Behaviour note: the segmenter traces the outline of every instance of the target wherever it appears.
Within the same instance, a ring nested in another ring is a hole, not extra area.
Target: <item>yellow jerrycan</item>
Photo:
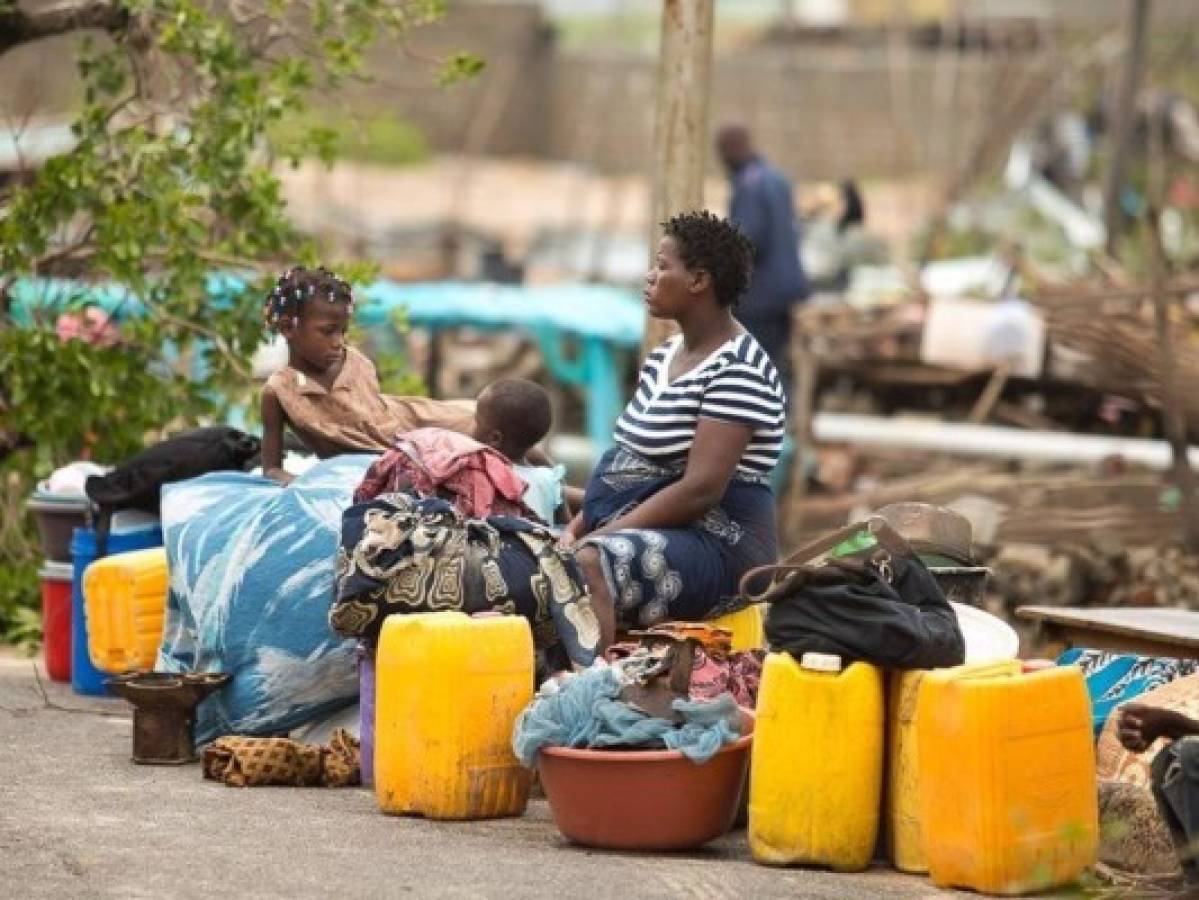
[[[527,619],[517,616],[470,617],[458,611],[389,616],[383,625],[377,650],[374,765],[375,793],[381,811],[391,814],[414,814],[434,819],[480,819],[522,815],[527,803],[532,773],[520,766],[510,747],[516,717],[533,698],[534,650]]]
[[[96,668],[105,673],[114,674],[153,669],[161,640],[169,581],[165,548],[157,547],[105,556],[89,565],[83,574],[82,585],[87,622],[89,656]]]
[[[985,893],[1008,895],[1042,891],[1075,881],[1098,857],[1097,785],[1089,700],[1081,671],[1070,666],[1024,674],[1017,667],[1002,671],[980,671],[968,666],[925,673],[916,706],[921,812],[930,877],[937,886],[970,888]]]
[[[765,604],[753,604],[737,611],[719,617],[708,622],[712,626],[725,629],[732,633],[731,652],[741,652],[764,648],[766,644],[765,633]]]
[[[773,865],[806,864],[826,866],[839,871],[859,871],[869,866],[878,834],[883,759],[884,713],[883,676],[879,668],[856,662],[843,670],[840,657],[808,652],[799,663],[788,653],[772,653],[766,658],[759,695],[751,765],[748,837],[754,861]]]
[[[884,809],[884,827],[890,859],[895,868],[908,873],[922,874],[928,871],[920,809],[921,798],[918,763],[916,710],[919,691],[928,670],[890,672],[887,705],[887,755]],[[1015,659],[968,664],[959,668],[963,671],[970,670],[978,673],[1015,674],[1021,670],[1021,663]]]

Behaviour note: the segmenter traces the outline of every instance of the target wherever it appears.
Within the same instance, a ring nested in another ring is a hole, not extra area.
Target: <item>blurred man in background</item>
[[[749,130],[740,125],[727,125],[718,132],[716,144],[719,155],[730,176],[732,190],[729,217],[741,227],[755,245],[754,270],[751,284],[735,315],[771,357],[782,376],[787,392],[791,389],[791,361],[792,307],[808,297],[808,285],[799,257],[799,227],[794,208],[791,186],[784,175],[756,152]]]

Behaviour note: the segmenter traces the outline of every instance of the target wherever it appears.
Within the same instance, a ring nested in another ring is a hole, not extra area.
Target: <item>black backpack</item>
[[[752,569],[741,581],[741,591],[752,600],[770,603],[765,629],[770,649],[790,652],[798,661],[806,651],[841,656],[846,662],[860,660],[893,669],[925,669],[961,665],[965,656],[964,640],[956,615],[934,577],[904,539],[879,516],[866,522],[851,526],[809,544],[780,564]],[[875,537],[876,546],[833,559],[826,556],[835,546],[865,530]],[[765,590],[753,591],[766,578]]]
[[[160,492],[162,485],[195,477],[209,472],[225,470],[239,470],[260,451],[261,440],[230,427],[209,427],[189,431],[163,441],[135,455],[105,475],[88,477],[85,487],[87,495],[99,507],[96,522],[97,556],[104,555],[113,513],[119,510],[134,509],[159,514]]]

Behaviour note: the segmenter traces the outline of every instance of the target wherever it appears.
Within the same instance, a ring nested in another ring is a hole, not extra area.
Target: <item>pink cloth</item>
[[[354,502],[363,502],[384,494],[413,489],[422,497],[437,497],[451,501],[460,514],[472,518],[482,518],[494,515],[507,515],[538,519],[522,501],[527,486],[509,461],[499,452],[455,431],[442,428],[419,428],[398,436],[393,448],[371,465],[354,495]]]

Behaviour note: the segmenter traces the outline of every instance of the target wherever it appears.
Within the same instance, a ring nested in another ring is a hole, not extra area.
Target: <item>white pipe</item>
[[[821,443],[847,443],[856,445],[986,457],[1010,458],[1081,464],[1096,463],[1108,457],[1119,456],[1130,462],[1165,471],[1171,466],[1170,447],[1165,441],[1028,430],[911,418],[897,418],[829,413],[819,413],[814,417],[813,428],[816,440]],[[1199,448],[1191,447],[1189,451],[1191,465],[1199,468]]]

